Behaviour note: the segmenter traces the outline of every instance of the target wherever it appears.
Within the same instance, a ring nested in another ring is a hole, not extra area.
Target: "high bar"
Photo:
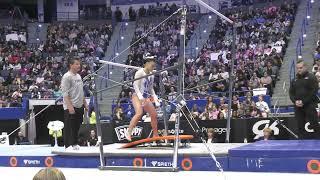
[[[171,66],[167,68],[160,70],[157,71],[146,75],[140,77],[135,79],[124,81],[118,84],[114,85],[113,86],[98,90],[97,89],[97,93],[111,89],[115,87],[121,86],[135,81],[141,79],[146,78],[153,75],[162,73],[162,72],[176,69],[180,67],[180,65],[173,65],[175,66]],[[95,73],[94,75],[96,75]]]
[[[113,65],[114,66],[126,68],[136,69],[137,70],[141,68],[141,67],[134,66],[128,65],[117,63],[111,62],[109,61],[99,60],[99,63]]]
[[[225,20],[229,22],[230,24],[234,24],[234,21],[233,21],[222,14],[207,4],[201,0],[194,0],[206,8],[220,17]]]

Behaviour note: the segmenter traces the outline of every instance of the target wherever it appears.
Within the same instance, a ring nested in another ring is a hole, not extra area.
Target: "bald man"
[[[305,125],[308,121],[310,124],[310,128],[314,129],[313,138],[320,139],[320,126],[318,120],[316,109],[318,101],[317,95],[318,91],[318,82],[316,78],[313,74],[308,72],[304,62],[305,61],[299,60],[296,65],[297,74],[295,79],[291,83],[289,94],[291,100],[295,106],[295,117],[298,123],[298,129],[299,137],[302,139],[309,137],[305,129]]]

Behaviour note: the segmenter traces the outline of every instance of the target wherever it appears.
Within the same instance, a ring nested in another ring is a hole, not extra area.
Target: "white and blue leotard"
[[[136,94],[140,100],[151,97],[152,96],[156,102],[158,100],[157,95],[156,95],[153,87],[154,83],[154,77],[153,75],[145,78],[140,79],[133,82],[133,86]],[[144,68],[140,68],[135,74],[135,79],[147,75],[144,70]]]

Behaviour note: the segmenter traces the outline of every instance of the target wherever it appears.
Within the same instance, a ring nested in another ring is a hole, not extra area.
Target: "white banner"
[[[21,41],[26,42],[26,35],[24,34],[19,34],[19,35],[15,33],[10,34],[6,35],[6,41],[12,41],[10,40],[15,41]]]

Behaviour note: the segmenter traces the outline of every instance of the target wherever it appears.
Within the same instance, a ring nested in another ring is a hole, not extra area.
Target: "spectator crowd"
[[[76,56],[80,57],[83,62],[80,74],[83,78],[95,69],[95,61],[96,57],[102,58],[103,57],[111,37],[112,31],[112,27],[107,24],[100,25],[95,27],[90,25],[63,23],[49,25],[47,32],[47,40],[38,46],[27,45],[26,42],[13,40],[7,41],[6,34],[26,32],[26,27],[23,27],[11,25],[1,26],[0,31],[0,93],[1,91],[0,107],[8,107],[21,106],[22,97],[38,99],[58,98],[62,94],[59,87],[62,75],[68,70],[67,63],[67,59]],[[87,96],[90,92],[86,91]]]
[[[59,87],[61,77],[67,69],[67,59],[74,56],[81,57],[83,64],[81,73],[82,78],[95,69],[95,57],[104,58],[112,33],[112,28],[109,24],[97,25],[87,25],[72,23],[50,24],[47,31],[47,39],[38,46],[28,46],[24,41],[7,41],[5,35],[14,32],[18,34],[22,31],[27,32],[26,27],[9,25],[0,27],[0,107],[20,106],[22,97],[38,98],[56,98],[62,94]],[[284,3],[278,7],[272,5],[262,8],[250,8],[246,10],[227,10],[224,14],[235,22],[236,32],[236,45],[234,81],[234,96],[232,100],[232,116],[237,117],[266,117],[270,111],[261,96],[257,102],[253,101],[252,90],[258,88],[267,88],[267,94],[272,96],[274,86],[279,77],[279,71],[291,31],[297,8],[296,3]],[[185,88],[190,90],[186,92],[186,98],[192,100],[206,99],[209,103],[204,107],[193,106],[192,110],[194,118],[203,119],[225,119],[227,113],[226,98],[229,84],[231,55],[231,27],[223,20],[218,18],[209,38],[199,51],[197,58],[189,57],[185,63]],[[136,66],[142,66],[146,54],[156,55],[157,59],[157,69],[162,69],[176,64],[179,56],[180,38],[180,21],[178,17],[173,17],[165,23],[160,25],[156,30],[149,33],[158,23],[152,20],[144,21],[138,20],[132,44],[148,33],[149,34],[131,47],[126,64]],[[137,16],[142,17],[157,17],[163,15],[167,16],[179,9],[175,4],[169,5],[159,3],[146,9],[143,5],[139,10],[129,9],[129,20],[135,20]],[[161,93],[165,94],[164,98],[173,101],[176,97],[177,71],[163,72],[160,77],[156,77],[157,90],[163,89]],[[121,109],[120,103],[129,103],[132,92],[130,87],[123,87],[118,104],[113,113],[114,118],[119,120],[128,119],[134,114],[133,109]],[[186,43],[190,40],[199,22],[197,18],[187,18]],[[131,70],[126,70],[124,79],[132,79],[135,72]],[[118,8],[114,14],[119,22],[122,18],[122,12]],[[213,99],[221,98],[219,103],[213,103]],[[315,58],[319,60],[317,52]],[[168,113],[172,113],[169,107]]]
[[[259,97],[260,101],[254,102],[252,97],[253,95],[252,90],[258,88],[267,88],[267,95],[272,96],[274,86],[279,78],[279,72],[288,42],[294,20],[297,7],[297,3],[284,3],[279,6],[272,5],[262,8],[254,8],[247,10],[230,10],[224,14],[235,22],[236,30],[236,52],[234,78],[234,96],[232,100],[232,113],[234,117],[266,117],[270,111],[263,102],[263,97]],[[209,38],[199,52],[197,58],[189,57],[185,63],[185,89],[194,88],[186,92],[187,96],[186,98],[191,100],[221,98],[228,95],[230,71],[231,53],[231,26],[226,22],[218,18],[215,26],[210,34]],[[177,61],[179,54],[179,21],[173,20],[169,20],[166,24],[161,26],[140,41],[131,48],[131,52],[128,57],[127,64],[142,67],[144,56],[148,53],[157,56],[157,61],[158,69],[162,69],[174,65]],[[227,106],[223,104],[215,104],[208,107],[192,107],[198,119],[217,119],[226,118],[227,110]],[[163,84],[165,97],[170,101],[176,98],[177,71],[170,71],[161,74],[161,78],[157,79],[158,84]],[[155,26],[152,22],[142,22],[137,25],[136,32],[133,42],[138,39]],[[190,39],[198,22],[194,20],[187,21],[187,39]],[[130,102],[131,88],[124,87],[121,96],[122,102]],[[127,70],[125,79],[133,79],[134,71]],[[245,101],[239,102],[240,97],[244,97]],[[159,95],[164,92],[158,92]]]
[[[320,81],[320,33],[318,33],[318,37],[317,46],[314,53],[314,64],[312,70],[312,71],[315,75],[318,80],[319,83]],[[319,84],[320,86],[320,83]]]

